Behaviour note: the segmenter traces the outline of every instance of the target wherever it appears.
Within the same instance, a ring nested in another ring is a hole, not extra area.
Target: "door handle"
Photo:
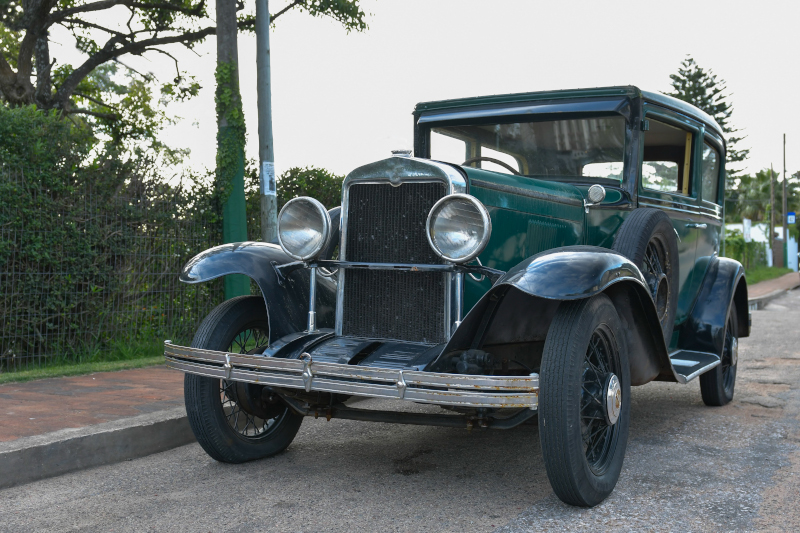
[[[685,225],[687,228],[691,228],[706,229],[708,224],[704,223],[689,223]]]

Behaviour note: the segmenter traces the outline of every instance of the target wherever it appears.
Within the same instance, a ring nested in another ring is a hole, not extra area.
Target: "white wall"
[[[792,269],[796,272],[798,272],[798,243],[793,237],[789,237],[788,240],[787,251],[788,267]]]

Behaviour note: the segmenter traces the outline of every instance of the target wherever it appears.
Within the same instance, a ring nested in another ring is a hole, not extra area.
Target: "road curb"
[[[797,289],[800,284],[799,282],[797,286],[784,289],[779,289],[771,292],[763,296],[749,299],[748,302],[749,311],[761,310],[771,301],[779,297],[788,291]]]
[[[42,435],[22,438],[0,444],[0,489],[11,487],[75,471],[141,457],[195,442],[184,408],[180,407],[86,427],[62,430]]]

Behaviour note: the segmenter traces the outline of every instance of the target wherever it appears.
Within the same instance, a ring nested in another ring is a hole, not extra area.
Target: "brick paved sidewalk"
[[[760,282],[748,287],[748,298],[750,299],[762,297],[779,290],[792,290],[800,285],[800,274],[795,272],[786,274],[780,277]]]
[[[43,434],[67,428],[79,428],[119,419],[183,406],[183,373],[160,366],[101,373],[82,376],[46,379],[21,383],[9,383],[0,385],[0,442],[12,441],[18,438]]]

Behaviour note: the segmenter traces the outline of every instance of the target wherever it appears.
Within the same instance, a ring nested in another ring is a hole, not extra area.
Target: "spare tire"
[[[650,208],[640,208],[633,211],[623,223],[614,240],[613,249],[636,264],[642,273],[654,302],[663,333],[666,345],[669,346],[673,330],[678,300],[679,270],[677,236],[669,217],[661,210]]]

